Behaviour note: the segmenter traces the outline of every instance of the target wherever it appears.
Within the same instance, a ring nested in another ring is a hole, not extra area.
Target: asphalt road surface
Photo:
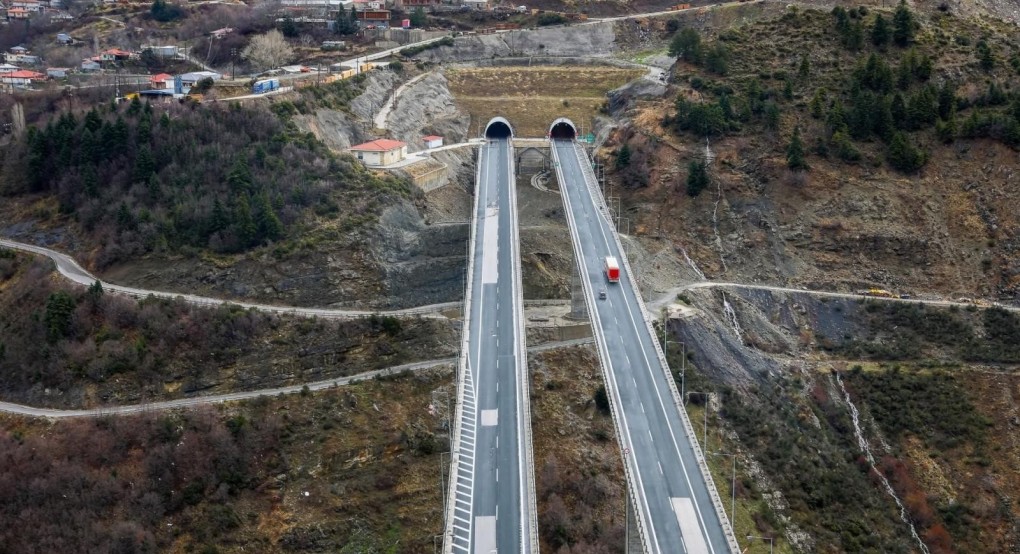
[[[522,325],[515,187],[511,179],[512,148],[507,140],[493,139],[480,148],[476,209],[474,250],[470,254],[472,262],[470,315],[467,342],[467,370],[457,472],[454,476],[456,494],[452,516],[453,534],[452,551],[477,554],[532,552],[530,508],[534,500],[528,479],[530,442],[525,426],[530,425],[530,418],[523,406],[522,383],[526,383]]]
[[[614,237],[601,200],[589,190],[580,164],[588,163],[586,156],[577,152],[572,141],[556,140],[553,145],[558,176],[580,267],[581,277],[585,281],[596,340],[603,342],[600,353],[607,376],[607,389],[614,407],[614,419],[620,435],[631,488],[648,550],[653,553],[729,553],[731,546],[721,518],[712,501],[708,484],[700,469],[692,444],[696,439],[687,434],[655,347],[655,340],[644,318],[632,276],[622,266],[620,283],[608,283],[604,271],[604,259],[611,255],[622,261],[624,255]],[[603,289],[606,293],[606,299],[596,299]]]

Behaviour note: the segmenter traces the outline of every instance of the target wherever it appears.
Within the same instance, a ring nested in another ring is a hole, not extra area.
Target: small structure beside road
[[[423,136],[423,140],[425,144],[425,148],[428,149],[437,148],[443,146],[443,137],[435,135]]]
[[[353,154],[368,167],[380,167],[390,165],[396,163],[405,159],[407,155],[407,144],[400,141],[388,139],[380,139],[354,146],[350,149]]]

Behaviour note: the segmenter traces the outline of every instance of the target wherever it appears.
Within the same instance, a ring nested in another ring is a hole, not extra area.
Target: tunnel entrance
[[[513,137],[513,130],[509,122],[505,119],[501,117],[496,117],[489,121],[485,129],[485,138],[490,139],[507,139]]]
[[[570,119],[562,118],[558,118],[550,127],[549,135],[551,139],[559,139],[572,140],[577,137],[577,132],[576,127]]]

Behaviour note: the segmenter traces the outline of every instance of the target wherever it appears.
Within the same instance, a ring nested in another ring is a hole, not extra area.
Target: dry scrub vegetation
[[[454,354],[455,325],[445,320],[412,318],[374,317],[348,322],[283,317],[227,305],[214,308],[199,308],[180,301],[151,298],[139,300],[69,285],[52,271],[52,263],[4,250],[0,255],[0,370],[6,376],[0,389],[5,400],[59,407],[86,407],[179,397],[197,393],[211,393],[273,387],[358,373],[417,360],[443,358]]]
[[[534,429],[534,450],[540,533],[543,551],[571,554],[619,552],[623,547],[625,519],[625,489],[620,454],[611,417],[597,406],[595,396],[602,382],[597,357],[589,346],[545,352],[531,358],[532,418]]]
[[[449,372],[431,371],[301,396],[266,398],[237,405],[178,412],[57,422],[0,417],[0,535],[3,551],[11,554],[65,552],[264,552],[329,552],[354,553],[431,551],[432,537],[442,525],[442,503],[439,491],[439,452],[445,449],[446,436],[436,436],[441,421],[427,412],[433,390],[449,386]]]

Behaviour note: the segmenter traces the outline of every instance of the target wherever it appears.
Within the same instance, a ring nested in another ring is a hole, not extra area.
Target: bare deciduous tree
[[[242,56],[260,69],[264,70],[279,67],[295,56],[293,50],[286,41],[282,33],[274,29],[264,34],[254,37],[242,51]]]

